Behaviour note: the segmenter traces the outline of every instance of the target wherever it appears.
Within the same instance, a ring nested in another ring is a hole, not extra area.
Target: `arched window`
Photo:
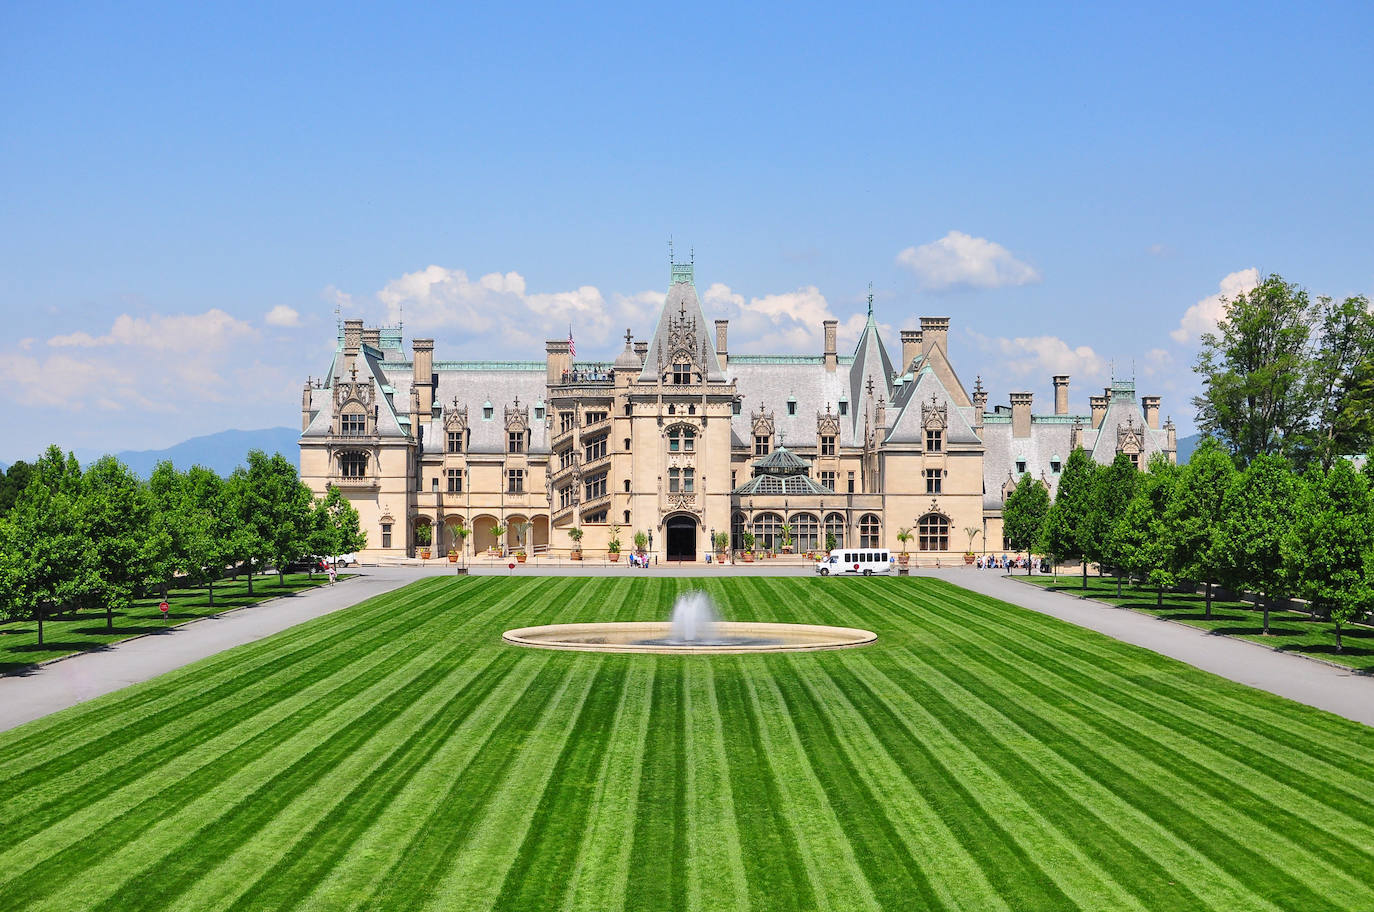
[[[824,530],[827,544],[830,536],[834,537],[834,548],[843,548],[845,543],[845,519],[842,513],[830,513],[825,517]]]
[[[354,451],[350,451],[340,454],[340,471],[343,478],[364,478],[367,473],[367,454]]]
[[[777,513],[762,513],[755,517],[753,527],[757,545],[767,549],[773,549],[780,547],[782,519]]]
[[[820,523],[815,514],[801,513],[793,516],[790,522],[792,529],[792,536],[798,551],[811,551],[816,550],[820,547],[819,536]]]
[[[743,534],[745,530],[745,517],[743,513],[737,512],[732,516],[731,529],[731,546],[732,550],[743,550],[744,546],[743,539]]]
[[[670,429],[668,433],[669,452],[694,452],[695,432],[693,428],[685,426],[678,426]]]
[[[918,551],[949,551],[949,521],[947,517],[937,513],[929,513],[919,518],[917,530]]]
[[[880,538],[880,523],[878,518],[875,514],[869,513],[861,517],[859,523],[859,534],[860,540],[859,547],[865,549],[875,549],[881,547]]]

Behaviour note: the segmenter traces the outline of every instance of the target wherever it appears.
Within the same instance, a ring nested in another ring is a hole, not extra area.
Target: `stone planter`
[[[974,554],[970,553],[966,553],[964,556],[964,563],[967,565],[972,565],[976,559]]]
[[[527,558],[526,554],[521,553],[516,555],[516,559],[518,563],[522,564],[526,563]]]
[[[898,555],[898,563],[902,566],[908,566],[909,562],[909,555],[904,552]]]
[[[620,552],[608,552],[608,560],[612,562],[618,562],[620,556]]]
[[[459,555],[456,553],[451,553],[447,556],[450,563],[455,563],[458,561]]]
[[[743,555],[743,560],[747,563],[753,563],[755,560],[755,555],[751,552],[745,552]]]
[[[431,557],[431,552],[429,548],[425,548],[420,550],[420,558],[423,560],[429,560]]]
[[[576,561],[581,561],[583,558],[582,552],[580,548],[576,548],[571,550],[570,555],[570,559]]]

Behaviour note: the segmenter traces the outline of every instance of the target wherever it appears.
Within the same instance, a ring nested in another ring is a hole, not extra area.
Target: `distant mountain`
[[[1202,439],[1201,433],[1177,439],[1177,462],[1179,465],[1186,464]]]
[[[149,477],[157,462],[170,459],[176,468],[183,471],[194,465],[199,465],[213,470],[221,475],[227,475],[245,462],[249,450],[260,449],[269,454],[280,453],[294,464],[298,462],[298,448],[299,430],[285,427],[257,430],[229,430],[190,439],[161,450],[127,451],[114,454],[141,477]]]

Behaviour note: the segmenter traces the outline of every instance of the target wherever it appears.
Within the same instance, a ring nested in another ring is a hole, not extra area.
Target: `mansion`
[[[814,355],[731,355],[726,319],[707,324],[694,283],[694,265],[674,263],[665,304],[647,341],[626,333],[624,350],[611,362],[574,361],[569,339],[548,341],[543,361],[435,361],[433,339],[414,339],[407,359],[399,327],[366,328],[361,320],[346,320],[327,376],[307,382],[302,395],[301,478],[317,495],[334,485],[358,508],[370,558],[415,555],[427,531],[435,557],[455,546],[454,527],[466,527],[469,555],[496,546],[567,555],[575,544],[568,531],[581,528],[584,553],[599,558],[614,535],[629,552],[635,532],[645,532],[660,560],[703,560],[715,533],[727,533],[736,550],[750,531],[759,549],[780,546],[787,526],[796,551],[821,549],[832,535],[837,546],[902,548],[897,533],[911,528],[910,550],[923,562],[957,562],[964,551],[1004,550],[1001,506],[1025,472],[1053,492],[1069,452],[1081,446],[1103,465],[1126,452],[1141,468],[1155,452],[1176,458],[1173,423],[1161,425],[1159,396],[1136,397],[1134,381],[1116,381],[1091,399],[1090,415],[1068,413],[1069,377],[1054,376],[1054,412],[1035,414],[1030,392],[1011,392],[1008,405],[991,408],[980,381],[970,391],[955,372],[948,350],[949,318],[922,317],[920,329],[902,330],[895,360],[880,336],[869,297],[868,320],[852,353],[837,351],[837,320],[823,322],[824,351]]]

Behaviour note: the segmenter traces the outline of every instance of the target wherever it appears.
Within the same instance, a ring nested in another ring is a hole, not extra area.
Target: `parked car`
[[[341,554],[336,557],[334,566],[337,568],[343,568],[351,566],[356,568],[359,564],[357,553]]]

